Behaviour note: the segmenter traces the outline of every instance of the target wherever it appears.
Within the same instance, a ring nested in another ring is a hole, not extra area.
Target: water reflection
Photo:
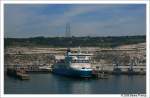
[[[30,74],[31,78],[31,80],[27,81],[22,81],[9,77],[5,76],[5,85],[4,83],[5,89],[5,93],[16,94],[115,94],[136,93],[145,93],[146,91],[146,81],[145,76],[126,76],[128,75],[120,76],[110,76],[109,79],[78,79],[65,77],[51,74]]]

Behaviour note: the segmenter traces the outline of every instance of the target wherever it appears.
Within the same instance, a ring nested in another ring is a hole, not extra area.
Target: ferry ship
[[[56,74],[68,76],[74,77],[87,78],[92,77],[91,59],[92,54],[81,53],[80,49],[79,47],[78,53],[71,53],[71,50],[69,49],[67,49],[67,51],[65,55],[65,58],[57,61],[56,62],[52,67],[52,72]]]

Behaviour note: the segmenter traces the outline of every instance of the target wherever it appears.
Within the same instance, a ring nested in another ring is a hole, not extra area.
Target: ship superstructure
[[[91,77],[92,75],[91,60],[91,58],[92,54],[81,53],[80,49],[79,48],[78,53],[71,53],[71,50],[69,49],[67,49],[67,54],[66,52],[65,58],[57,61],[56,62],[53,66],[53,73],[59,74],[62,75],[70,76],[75,77]]]

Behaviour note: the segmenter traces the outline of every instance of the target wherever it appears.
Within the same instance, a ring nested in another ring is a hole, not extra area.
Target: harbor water
[[[12,77],[5,75],[4,86],[4,93],[7,94],[134,94],[136,93],[141,94],[145,94],[146,92],[146,76],[144,75],[132,75],[134,76],[122,75],[117,76],[113,75],[110,75],[108,79],[80,79],[67,77],[56,75],[49,73],[31,73],[33,74],[29,74],[31,79],[29,80],[21,81],[23,80],[16,79]]]

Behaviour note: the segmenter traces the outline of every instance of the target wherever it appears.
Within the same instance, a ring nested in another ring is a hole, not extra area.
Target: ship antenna
[[[66,25],[66,29],[65,36],[66,38],[70,38],[71,36],[70,27],[70,23],[67,23]],[[67,49],[67,54],[69,57],[69,54],[71,51],[69,46]]]

